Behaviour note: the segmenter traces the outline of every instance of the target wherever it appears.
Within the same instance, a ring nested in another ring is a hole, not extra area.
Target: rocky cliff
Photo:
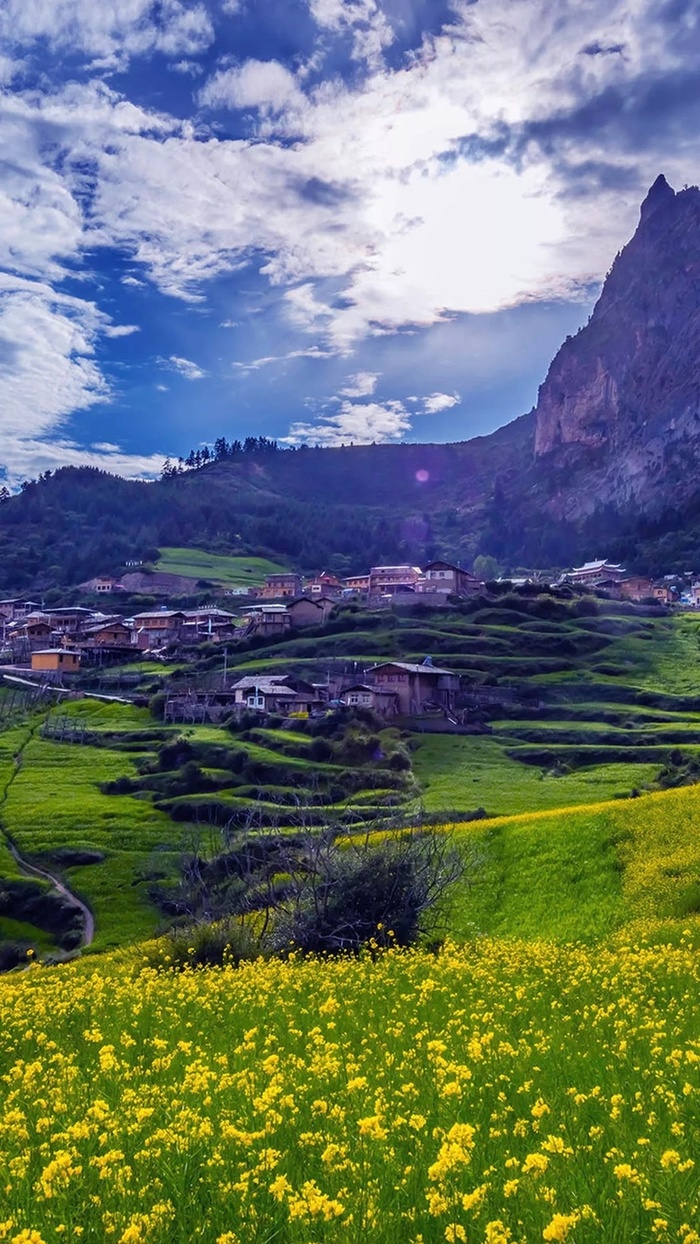
[[[538,477],[552,485],[543,501],[548,513],[577,521],[602,505],[652,513],[698,492],[695,463],[700,461],[700,190],[695,186],[676,193],[660,175],[642,204],[639,225],[632,239],[616,258],[588,324],[560,348],[541,387],[536,410],[535,452]]]

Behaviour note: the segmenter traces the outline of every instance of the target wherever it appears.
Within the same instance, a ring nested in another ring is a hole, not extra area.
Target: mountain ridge
[[[581,556],[615,552],[643,570],[657,567],[662,547],[665,559],[700,557],[700,189],[689,186],[676,193],[660,174],[642,203],[638,228],[612,264],[588,323],[563,343],[550,365],[533,410],[488,435],[450,444],[379,444],[242,454],[152,483],[136,483],[86,468],[66,468],[25,486],[21,494],[0,504],[0,591],[68,584],[119,568],[128,557],[150,556],[157,547],[190,545],[284,557],[306,570],[334,562],[350,573],[380,560],[422,561],[441,554],[469,563],[478,552],[494,553],[506,564],[561,565]]]

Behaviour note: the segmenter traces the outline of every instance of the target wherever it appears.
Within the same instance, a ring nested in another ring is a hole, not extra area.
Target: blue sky
[[[166,454],[176,456],[218,436],[267,435],[288,444],[461,439],[483,434],[529,409],[560,341],[586,321],[607,267],[636,226],[640,199],[661,170],[676,188],[698,180],[700,153],[700,18],[688,0],[206,0],[0,0],[0,473],[12,483],[66,463],[88,463],[140,478],[155,474]]]

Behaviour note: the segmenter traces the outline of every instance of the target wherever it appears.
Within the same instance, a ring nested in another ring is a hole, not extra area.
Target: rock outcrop
[[[700,191],[696,186],[675,193],[662,175],[654,183],[642,205],[639,224],[633,238],[615,259],[588,324],[561,346],[540,389],[536,412],[535,451],[538,473],[558,475],[559,485],[546,502],[547,511],[575,519],[606,503],[622,509],[637,505],[648,513],[668,505],[669,468],[680,499],[698,491],[698,479],[692,463],[700,459]]]

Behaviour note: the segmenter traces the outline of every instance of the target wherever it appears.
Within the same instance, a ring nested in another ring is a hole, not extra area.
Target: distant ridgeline
[[[229,442],[222,436],[216,439],[211,450],[207,444],[195,449],[191,449],[186,458],[180,457],[174,462],[168,457],[165,461],[161,473],[161,479],[171,478],[187,469],[197,469],[212,462],[221,462],[237,458],[242,454],[264,454],[277,452],[279,448],[277,441],[262,437],[247,437],[242,441],[238,439]]]
[[[504,566],[563,566],[601,554],[650,575],[700,568],[700,297],[695,276],[700,264],[700,190],[693,186],[675,193],[661,176],[644,199],[637,233],[615,259],[589,322],[560,348],[541,387],[536,409],[489,436],[447,445],[399,444],[283,449],[264,435],[229,441],[225,436],[164,465],[161,480],[153,484],[130,482],[89,468],[67,468],[24,484],[18,497],[0,488],[0,588],[5,592],[75,584],[98,573],[116,573],[128,559],[150,560],[161,546],[184,546],[281,558],[305,572],[324,567],[346,575],[380,562],[421,563],[440,555],[469,565],[476,554],[493,554]]]

